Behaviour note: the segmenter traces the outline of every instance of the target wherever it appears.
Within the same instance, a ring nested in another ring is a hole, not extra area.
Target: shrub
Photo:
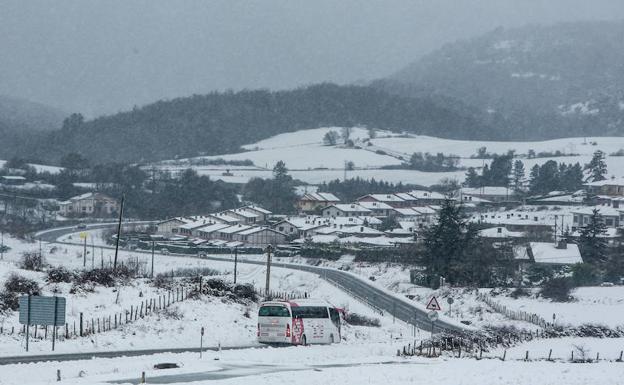
[[[543,285],[540,293],[543,297],[551,299],[558,302],[566,302],[571,300],[572,298],[570,294],[572,290],[575,286],[573,281],[571,278],[563,277],[558,278],[553,278],[546,281]]]
[[[169,275],[160,273],[155,276],[152,282],[153,286],[154,286],[158,288],[170,288],[171,285],[173,281],[172,277]]]
[[[531,294],[527,289],[519,287],[517,288],[515,288],[510,294],[511,297],[515,299],[517,299],[520,297],[527,297]]]
[[[7,280],[4,285],[5,291],[12,293],[15,293],[27,295],[40,295],[40,288],[37,282],[28,278],[12,273]]]
[[[48,283],[71,283],[76,277],[76,273],[67,269],[68,268],[62,267],[54,267],[48,270],[46,279]]]
[[[39,295],[40,291],[39,284],[35,281],[12,273],[4,285],[4,290],[0,294],[0,310],[11,310],[16,311],[19,307],[18,301],[19,295]]]
[[[45,265],[45,261],[44,257],[40,254],[35,252],[27,252],[22,254],[19,266],[22,269],[34,271],[41,271]]]
[[[234,295],[239,299],[247,299],[255,302],[257,300],[257,296],[253,287],[251,284],[238,284],[234,286],[233,291]]]
[[[92,283],[96,285],[100,285],[110,287],[114,286],[117,281],[130,279],[133,275],[133,273],[127,266],[121,266],[116,269],[108,268],[98,268],[82,272],[77,280],[77,284]]]
[[[216,278],[212,278],[205,281],[205,287],[216,291],[227,291],[231,288],[229,286],[224,280]]]
[[[572,277],[573,281],[576,286],[587,286],[594,285],[599,283],[599,273],[597,269],[593,266],[589,264],[585,263],[575,264],[572,268]]]
[[[354,326],[380,327],[381,325],[380,320],[376,318],[373,318],[362,315],[355,313],[347,313],[344,318],[347,323]]]

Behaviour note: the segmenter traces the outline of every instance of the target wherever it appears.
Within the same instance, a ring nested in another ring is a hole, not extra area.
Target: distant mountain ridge
[[[460,100],[469,108],[477,109],[482,120],[506,133],[507,139],[540,139],[579,135],[624,135],[624,21],[612,22],[587,22],[565,23],[548,26],[533,25],[512,29],[497,29],[480,37],[448,44],[388,78],[375,82],[374,85],[387,91],[406,96],[429,97],[440,97]]]
[[[38,103],[32,102],[27,100],[10,97],[0,95],[0,129],[16,131],[26,130],[31,131],[49,131],[60,128],[63,120],[67,114],[60,110]]]
[[[341,86],[326,83],[287,91],[269,91],[265,90],[213,93],[157,102],[140,108],[83,122],[80,118],[59,130],[30,136],[9,147],[0,145],[0,156],[7,157],[18,154],[27,154],[33,159],[56,162],[66,153],[78,152],[95,162],[141,162],[204,155],[214,155],[240,151],[240,146],[267,138],[277,134],[311,128],[331,126],[363,126],[452,138],[485,138],[491,136],[491,130],[467,111],[459,112],[448,106],[434,102],[428,98],[410,98],[389,94],[373,87],[355,86]]]

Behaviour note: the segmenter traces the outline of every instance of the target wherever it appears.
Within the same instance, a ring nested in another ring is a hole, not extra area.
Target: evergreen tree
[[[516,160],[514,163],[512,181],[513,188],[515,192],[519,192],[523,191],[524,187],[525,170],[523,162],[520,160]]]
[[[480,186],[480,177],[477,173],[474,167],[469,167],[466,173],[466,175],[464,185],[467,187],[475,188]]]
[[[273,169],[273,173],[274,179],[279,181],[283,181],[291,177],[288,174],[288,170],[285,164],[286,163],[281,160],[276,163],[276,164]]]
[[[590,218],[589,223],[580,230],[580,236],[579,240],[581,252],[585,262],[588,263],[597,264],[605,261],[606,255],[607,244],[603,235],[607,232],[607,228],[604,222],[603,218],[598,209],[594,209]]]
[[[591,182],[600,181],[606,179],[605,175],[607,174],[607,167],[605,161],[605,155],[602,150],[595,151],[591,160],[585,167],[589,174],[587,179]]]
[[[335,131],[332,130],[327,132],[323,138],[323,143],[328,146],[332,146],[336,145],[339,138],[339,134]]]
[[[482,264],[474,267],[474,258],[478,255],[473,253],[478,242],[478,237],[475,228],[468,224],[463,213],[461,205],[457,205],[451,200],[446,200],[442,205],[437,222],[425,230],[423,235],[424,243],[424,259],[429,283],[434,287],[438,284],[438,277],[444,277],[450,284],[472,283],[474,275],[466,272],[473,272],[472,268],[488,269],[491,264]]]

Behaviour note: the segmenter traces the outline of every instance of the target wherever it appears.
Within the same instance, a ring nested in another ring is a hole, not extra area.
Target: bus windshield
[[[326,307],[316,306],[300,306],[298,307],[292,307],[293,318],[329,318],[328,311]]]
[[[283,306],[270,305],[268,306],[262,306],[259,310],[259,316],[264,317],[292,317],[287,307]]]

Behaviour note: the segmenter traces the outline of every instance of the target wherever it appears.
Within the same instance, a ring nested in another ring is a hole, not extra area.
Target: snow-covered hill
[[[232,154],[161,162],[158,166],[173,171],[179,171],[191,166],[201,174],[233,183],[243,183],[254,177],[268,178],[275,163],[280,160],[284,161],[294,178],[313,184],[345,177],[345,162],[353,162],[355,168],[346,172],[347,179],[354,177],[426,185],[432,185],[444,178],[464,179],[465,170],[450,172],[425,172],[414,170],[388,170],[380,167],[404,163],[415,152],[454,154],[460,157],[459,166],[463,168],[474,167],[479,168],[489,163],[489,159],[472,158],[481,147],[486,147],[488,153],[503,154],[512,149],[523,161],[527,170],[536,164],[542,164],[549,160],[570,163],[588,163],[593,153],[599,149],[610,155],[624,148],[624,137],[581,137],[539,141],[517,142],[454,140],[425,136],[391,133],[386,131],[376,131],[376,137],[371,139],[367,129],[359,127],[352,128],[350,137],[354,143],[354,147],[347,147],[340,143],[334,146],[328,146],[323,143],[323,138],[327,132],[334,131],[340,134],[342,129],[338,127],[327,127],[282,134],[243,147],[249,151]],[[197,165],[203,160],[213,160],[220,158],[227,160],[251,160],[256,167]],[[609,175],[624,176],[624,156],[607,156]],[[562,156],[527,158],[530,150],[538,154],[559,152]],[[227,169],[231,175],[223,175]]]

